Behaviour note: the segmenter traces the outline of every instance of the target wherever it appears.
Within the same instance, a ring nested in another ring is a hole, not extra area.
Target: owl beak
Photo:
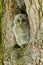
[[[20,22],[20,26],[22,24],[21,20]]]

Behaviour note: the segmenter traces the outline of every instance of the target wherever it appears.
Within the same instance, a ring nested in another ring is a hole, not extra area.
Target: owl
[[[30,37],[29,30],[29,26],[28,17],[24,14],[19,14],[15,16],[13,29],[13,33],[16,39],[17,45],[19,45],[21,48],[23,45],[27,45],[27,43],[28,43],[30,38],[28,37]]]

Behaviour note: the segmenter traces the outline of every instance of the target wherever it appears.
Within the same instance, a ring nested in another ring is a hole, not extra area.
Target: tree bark
[[[29,0],[31,1],[27,0],[24,0],[25,2],[27,12],[30,25],[30,37],[34,39],[33,40],[38,38],[39,31],[40,27],[40,22],[43,17],[42,18],[43,14],[43,12],[42,8],[43,10],[42,0],[41,1],[39,0],[35,1],[37,0]]]
[[[16,4],[17,6],[16,2],[18,1],[14,0],[4,0],[4,13],[3,17],[2,30],[3,39],[4,47],[4,56],[3,61],[4,65],[8,65],[6,64],[13,65],[11,64],[16,65],[26,65],[24,64],[29,65],[43,65],[43,0],[36,0],[38,1],[34,0],[20,0],[22,1],[21,5],[23,3],[23,7],[26,7],[26,12],[25,10],[24,12],[25,8],[23,11],[22,6],[21,7],[21,8],[14,5]],[[13,31],[14,19],[17,14],[21,13],[21,9],[26,15],[27,13],[30,27],[30,39],[29,43],[26,48],[23,48],[22,50],[22,54],[21,52],[21,48],[15,47],[16,43],[16,40],[14,36],[13,35]],[[20,61],[17,57],[16,61],[15,62],[15,57],[18,56],[19,53],[19,56],[23,55],[23,57],[21,59]],[[25,2],[25,6],[24,4]],[[17,53],[18,51],[18,55]],[[6,58],[8,57],[8,59]],[[10,56],[10,60],[9,58]],[[6,56],[7,54],[7,57]]]

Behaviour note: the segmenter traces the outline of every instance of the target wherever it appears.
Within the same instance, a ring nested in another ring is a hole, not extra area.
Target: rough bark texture
[[[3,49],[4,53],[4,55],[3,58],[4,56],[3,61],[4,65],[43,65],[43,0],[36,0],[38,1],[34,0],[26,0],[22,1],[22,0],[19,2],[16,2],[20,0],[4,0],[5,10],[4,8],[5,13],[4,11],[3,21],[4,20],[2,24],[3,39],[4,43],[4,51]],[[19,48],[18,46],[14,46],[16,45],[16,40],[14,36],[13,35],[13,30],[12,32],[14,24],[14,19],[17,14],[20,14],[18,13],[23,13],[27,15],[28,15],[28,17],[30,28],[30,40],[28,44],[29,45],[25,45],[27,46],[23,48]],[[19,3],[20,5],[17,4]]]
[[[26,5],[26,9],[27,11],[28,17],[30,24],[30,37],[34,39],[37,39],[38,37],[39,31],[40,27],[39,29],[40,25],[40,22],[42,18],[43,14],[42,8],[43,8],[42,4],[42,0],[41,1],[39,0],[35,1],[37,0],[24,0]]]

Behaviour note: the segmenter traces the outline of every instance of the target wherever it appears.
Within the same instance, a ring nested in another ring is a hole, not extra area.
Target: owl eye
[[[25,19],[21,20],[24,22],[25,22]]]
[[[19,18],[17,21],[20,22]]]

